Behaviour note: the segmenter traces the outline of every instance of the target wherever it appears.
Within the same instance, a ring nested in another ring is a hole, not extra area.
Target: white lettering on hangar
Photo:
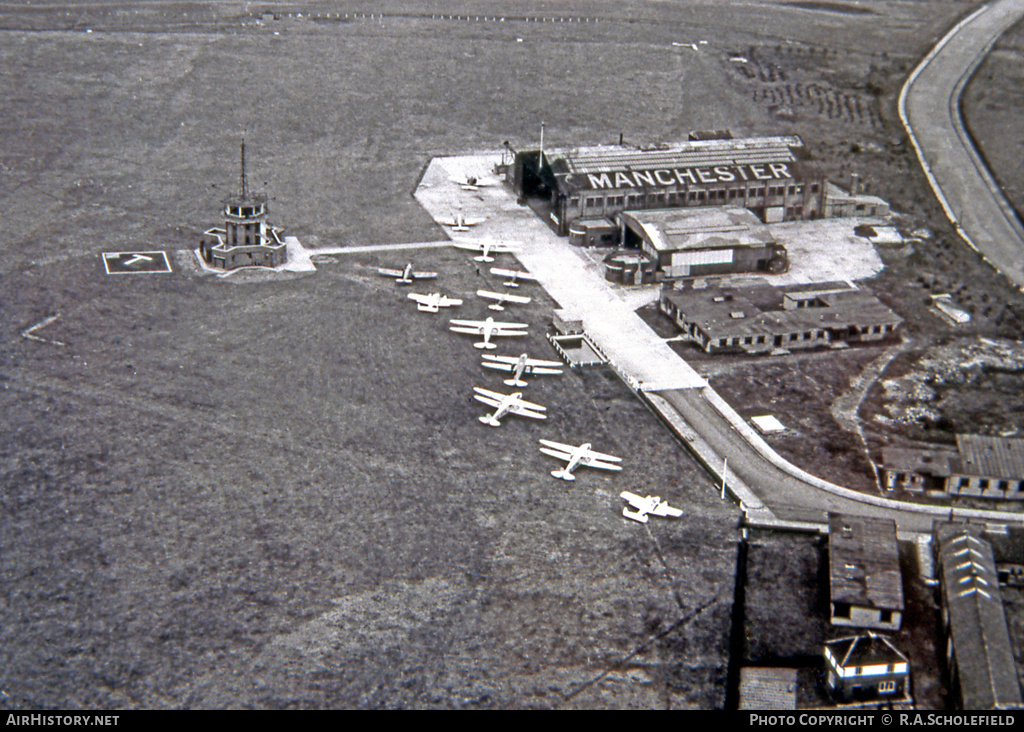
[[[666,187],[678,184],[695,186],[732,182],[738,180],[747,181],[752,180],[759,181],[793,178],[787,163],[769,163],[748,165],[701,167],[673,168],[662,168],[639,171],[617,171],[613,173],[585,174],[590,189],[596,190],[605,189]]]

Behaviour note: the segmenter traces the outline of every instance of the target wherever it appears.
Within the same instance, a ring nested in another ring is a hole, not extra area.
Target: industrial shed
[[[707,352],[783,353],[818,347],[833,347],[838,344],[876,342],[894,337],[902,320],[871,293],[839,283],[783,288],[760,285],[745,287],[663,288],[658,306],[680,329],[685,340],[691,341]]]
[[[940,524],[936,529],[941,577],[942,618],[946,636],[946,658],[949,671],[951,692],[959,708],[972,710],[1017,709],[1024,707],[1024,698],[1022,694],[991,546],[977,527],[959,524]]]

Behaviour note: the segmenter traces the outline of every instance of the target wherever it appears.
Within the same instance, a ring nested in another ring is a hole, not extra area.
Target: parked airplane
[[[622,469],[617,463],[621,462],[621,458],[596,452],[591,450],[591,443],[584,443],[578,446],[569,445],[543,439],[539,439],[540,443],[545,446],[539,449],[544,454],[567,461],[567,465],[562,469],[551,472],[551,476],[569,481],[576,480],[571,472],[580,466],[584,466],[618,471]]]
[[[429,279],[438,277],[437,272],[414,271],[412,263],[408,263],[404,270],[400,270],[388,268],[378,268],[378,273],[384,276],[397,277],[396,282],[400,284],[410,284],[416,279]]]
[[[457,232],[466,231],[471,227],[481,223],[486,220],[486,217],[466,217],[461,211],[446,218],[441,218],[437,219],[438,223],[452,228],[452,230]]]
[[[525,387],[528,383],[522,380],[523,374],[562,374],[561,363],[556,361],[548,361],[536,359],[530,359],[527,354],[523,353],[519,357],[501,356],[486,354],[482,355],[483,360],[482,365],[489,368],[506,371],[513,374],[511,378],[505,379],[503,383],[509,386]]]
[[[630,507],[623,507],[622,515],[640,523],[647,523],[649,515],[674,518],[682,516],[682,511],[668,505],[667,501],[663,501],[657,496],[650,496],[642,497],[624,490],[619,496],[627,501],[634,510],[630,510]]]
[[[461,305],[463,301],[460,299],[450,298],[439,293],[433,293],[428,295],[415,293],[409,293],[408,298],[416,301],[418,310],[426,312],[438,313],[441,307],[451,307]]]
[[[527,331],[519,329],[527,328],[528,324],[522,323],[496,322],[490,316],[484,321],[460,320],[450,320],[450,330],[453,332],[471,334],[483,336],[483,340],[474,344],[474,348],[491,350],[497,346],[489,341],[496,336],[523,336],[528,335]]]
[[[496,185],[498,181],[494,179],[481,177],[469,176],[465,177],[458,176],[450,178],[464,190],[469,191],[476,191],[483,187],[488,187]]]
[[[495,260],[490,253],[504,253],[511,252],[512,248],[510,245],[489,240],[484,240],[477,242],[471,242],[453,241],[452,245],[458,248],[473,251],[482,252],[479,256],[474,257],[474,260],[480,262],[491,262]]]
[[[503,283],[505,287],[515,288],[519,287],[518,280],[536,281],[536,277],[525,271],[517,271],[492,267],[489,271],[493,274],[509,278],[508,280]]]
[[[536,419],[546,419],[545,407],[523,400],[520,392],[506,395],[498,392],[494,392],[478,387],[474,387],[474,398],[483,403],[495,408],[495,412],[479,418],[480,422],[493,427],[499,427],[501,418],[507,414],[509,414]]]
[[[488,306],[488,310],[501,311],[505,309],[502,303],[513,303],[526,304],[531,302],[531,298],[482,290],[478,290],[476,295],[488,299],[495,300],[496,302]]]

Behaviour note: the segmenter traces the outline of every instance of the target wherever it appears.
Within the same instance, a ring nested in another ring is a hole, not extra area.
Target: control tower
[[[245,141],[241,142],[241,165],[239,193],[227,197],[223,202],[224,227],[207,229],[200,241],[200,253],[204,261],[213,268],[227,270],[248,266],[277,267],[287,262],[286,244],[280,239],[277,229],[267,222],[267,198],[265,194],[249,192],[245,160]]]

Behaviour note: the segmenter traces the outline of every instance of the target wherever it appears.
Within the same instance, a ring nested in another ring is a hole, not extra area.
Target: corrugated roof
[[[798,136],[774,136],[724,140],[705,140],[674,143],[657,148],[644,150],[611,146],[583,148],[555,149],[544,151],[553,168],[556,160],[564,160],[566,169],[573,174],[599,173],[633,169],[640,170],[663,167],[700,167],[720,165],[743,165],[793,162],[797,159],[792,148],[804,146]]]
[[[958,670],[962,704],[965,709],[996,709],[1024,705],[1014,658],[991,547],[977,528],[965,525],[943,524],[936,529],[939,546],[939,557],[942,570],[942,588]]]
[[[1017,480],[1024,480],[1024,439],[1016,439],[975,435],[957,435],[957,443],[961,461],[962,474]]]

